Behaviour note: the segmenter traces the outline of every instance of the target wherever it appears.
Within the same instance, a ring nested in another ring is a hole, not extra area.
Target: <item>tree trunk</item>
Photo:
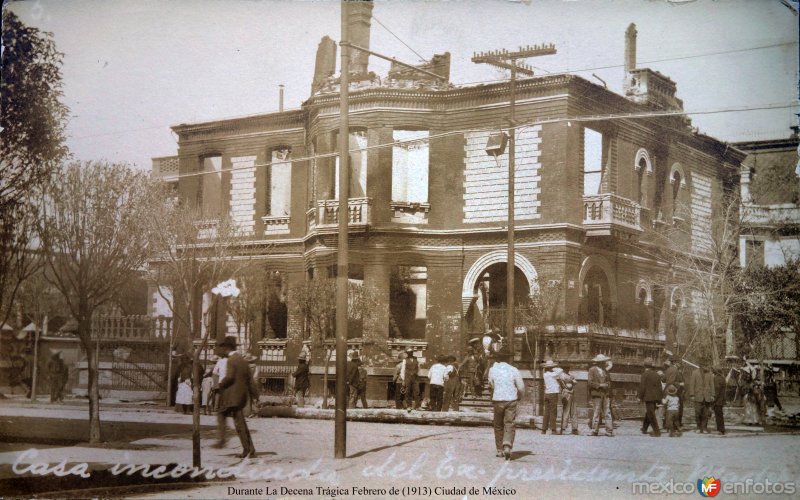
[[[89,418],[89,443],[98,443],[102,441],[101,434],[99,408],[99,356],[98,347],[91,337],[91,324],[89,319],[92,315],[88,313],[78,322],[78,335],[82,342],[87,356],[88,378]]]
[[[201,373],[199,361],[200,349],[197,349],[193,355],[192,372],[193,399],[192,434],[192,453],[193,467],[201,468],[200,416],[200,402],[201,396],[200,391],[201,377]]]
[[[332,356],[332,349],[327,349],[327,352],[325,360],[323,379],[323,398],[322,409],[328,409],[328,388],[329,368],[330,360]]]

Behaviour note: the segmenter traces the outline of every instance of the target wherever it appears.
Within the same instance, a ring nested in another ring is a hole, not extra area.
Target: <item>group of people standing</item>
[[[662,426],[669,431],[670,438],[682,435],[682,427],[684,402],[687,397],[692,401],[695,413],[696,433],[709,433],[708,422],[713,411],[717,432],[724,435],[725,429],[723,408],[726,402],[726,380],[719,368],[711,368],[704,364],[693,370],[686,382],[678,362],[668,358],[664,363],[664,371],[656,370],[652,359],[645,359],[645,369],[640,381],[639,398],[646,404],[646,411],[641,430],[642,434],[648,434],[648,429],[652,427],[651,437],[659,437],[661,432],[656,414],[657,410],[663,408]]]

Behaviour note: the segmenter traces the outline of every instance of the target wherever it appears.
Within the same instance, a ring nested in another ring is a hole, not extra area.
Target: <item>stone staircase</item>
[[[491,393],[487,382],[484,381],[484,386],[483,384],[481,395],[471,394],[472,395],[462,397],[459,409],[468,411],[490,413],[493,411],[493,406],[491,400]]]

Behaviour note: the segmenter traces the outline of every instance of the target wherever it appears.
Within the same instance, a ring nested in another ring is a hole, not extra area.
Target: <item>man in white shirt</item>
[[[503,456],[506,460],[510,460],[515,436],[514,422],[517,411],[517,402],[524,393],[524,384],[519,370],[507,363],[511,354],[505,351],[494,353],[497,361],[489,370],[488,379],[489,385],[492,392],[492,399],[494,410],[494,429],[497,457]]]
[[[445,381],[447,380],[447,368],[443,363],[443,356],[439,356],[436,363],[429,368],[430,400],[430,409],[433,411],[441,411],[443,399]]]
[[[562,372],[557,363],[552,360],[547,360],[543,367],[543,376],[545,388],[545,396],[544,400],[545,406],[542,430],[542,434],[546,434],[548,427],[553,435],[556,433],[557,407],[561,389],[559,378]]]

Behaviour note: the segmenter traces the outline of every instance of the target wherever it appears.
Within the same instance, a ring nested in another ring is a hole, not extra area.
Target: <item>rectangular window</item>
[[[270,165],[267,170],[267,190],[266,211],[268,215],[275,216],[286,216],[290,215],[291,194],[291,150],[288,148],[276,148],[271,151]]]
[[[204,174],[199,176],[198,194],[197,198],[198,206],[203,217],[208,218],[219,218],[222,211],[222,157],[218,155],[214,156],[203,157],[201,170]]]
[[[763,266],[765,262],[764,257],[764,242],[756,240],[746,240],[745,259],[746,265]]]
[[[584,196],[596,195],[600,193],[603,169],[603,135],[599,132],[588,128],[584,128],[584,138],[583,145],[584,157],[583,161],[584,183]]]
[[[409,266],[397,266],[393,271],[390,277],[390,323],[389,327],[390,337],[409,339],[424,339],[427,319],[427,267]]]
[[[349,139],[350,161],[349,198],[355,198],[366,197],[367,189],[367,152],[365,149],[367,146],[367,135],[366,130],[358,130],[356,131],[351,131]],[[337,156],[335,162],[334,191],[334,199],[339,199],[339,157]],[[338,152],[338,133],[335,138]]]
[[[393,141],[406,141],[418,139],[427,139],[417,142],[394,144],[393,149],[392,172],[392,201],[424,203],[428,202],[429,150],[428,131],[393,130]]]

